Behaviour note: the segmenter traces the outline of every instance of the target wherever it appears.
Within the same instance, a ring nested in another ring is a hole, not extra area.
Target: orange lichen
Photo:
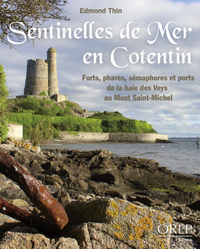
[[[160,214],[158,218],[161,224],[165,224],[167,222],[167,218],[161,215]]]
[[[122,239],[124,236],[125,235],[121,232],[116,233],[118,232],[113,233],[120,239]]]
[[[155,225],[154,222],[155,216],[157,217],[161,224],[166,224],[171,221],[171,217],[157,212],[156,213],[149,209],[145,209],[136,205],[127,202],[122,200],[111,199],[109,202],[109,205],[106,210],[106,215],[117,219],[113,219],[111,222],[112,228],[112,234],[115,235],[118,240],[129,240],[130,244],[136,243],[139,248],[144,248],[148,241],[153,246],[158,249],[165,249],[166,245],[165,244],[166,238],[160,238],[154,230],[154,224],[156,227],[157,221]],[[120,203],[125,203],[122,210]],[[126,216],[128,217],[121,217]]]
[[[132,240],[134,239],[134,237],[133,233],[129,235],[129,239]]]
[[[114,201],[111,201],[111,204],[112,208],[117,209],[115,210],[119,210],[118,204]]]
[[[152,230],[153,228],[153,224],[151,219],[148,215],[147,217],[145,217],[139,220],[138,223],[142,225],[142,227],[146,230]]]
[[[36,151],[37,150],[37,146],[32,146],[32,149]]]
[[[143,237],[142,227],[140,226],[136,226],[135,229],[135,238],[137,239],[141,239],[142,235]]]
[[[132,204],[129,204],[126,208],[126,210],[121,212],[121,215],[124,216],[128,215],[129,214],[135,215],[137,211],[137,207]]]
[[[106,210],[106,215],[109,216],[116,218],[118,217],[118,211],[116,211]]]
[[[110,216],[115,218],[118,217],[119,208],[117,204],[114,200],[113,200],[108,203],[111,205],[111,209],[115,209],[113,210],[106,210],[106,215]]]
[[[113,224],[112,226],[117,229],[120,230],[121,228],[121,226],[117,224]]]
[[[161,249],[165,249],[165,247],[163,243],[161,245]]]
[[[119,198],[118,202],[123,203],[125,203],[125,201],[120,199]]]
[[[28,151],[31,147],[31,145],[27,143],[24,145],[25,150],[26,148]]]
[[[140,248],[144,248],[142,247],[144,246],[141,240],[139,247],[140,245]]]
[[[121,215],[124,216],[128,215],[127,211],[123,211],[122,210]]]
[[[137,222],[140,224],[136,226],[135,229],[135,238],[137,239],[141,239],[146,231],[151,231],[153,228],[153,223],[150,217],[148,216],[146,217],[145,217],[141,219]]]
[[[137,211],[137,207],[132,204],[129,204],[126,209],[127,213],[131,213],[131,214],[135,215]]]

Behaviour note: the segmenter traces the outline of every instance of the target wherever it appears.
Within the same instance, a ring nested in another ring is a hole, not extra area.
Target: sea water
[[[48,148],[55,148],[72,150],[75,149],[83,151],[87,151],[101,149],[107,149],[114,153],[116,157],[117,156],[128,156],[140,158],[152,159],[158,161],[161,167],[163,166],[175,172],[185,173],[190,174],[200,174],[200,149],[197,149],[197,146],[195,142],[198,139],[194,138],[170,138],[169,140],[175,143],[112,143],[100,143],[72,144],[68,144],[48,145],[42,146],[43,149]]]

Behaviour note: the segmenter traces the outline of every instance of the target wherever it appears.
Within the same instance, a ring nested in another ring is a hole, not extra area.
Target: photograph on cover
[[[42,1],[34,2],[18,1],[1,1],[1,10],[2,16],[0,32],[1,45],[0,50],[0,86],[1,92],[0,109],[0,135],[2,151],[14,156],[17,161],[46,186],[65,207],[69,218],[71,213],[72,217],[71,225],[76,225],[86,222],[88,234],[93,228],[95,232],[95,239],[87,242],[89,247],[83,247],[84,242],[75,234],[79,232],[84,233],[83,228],[76,228],[70,231],[67,237],[73,237],[76,248],[95,248],[95,244],[103,248],[180,248],[198,248],[199,231],[200,227],[199,203],[200,181],[199,152],[200,62],[200,2],[196,0],[177,0],[91,1]],[[82,208],[86,213],[87,218],[81,218],[79,212],[72,214],[76,204],[72,199],[81,200],[86,204]],[[94,209],[98,199],[100,195],[98,208],[105,209],[105,214],[99,214]],[[89,219],[89,212],[93,212],[102,217]],[[97,223],[102,221],[102,226],[98,227]],[[107,236],[101,235],[108,230]],[[104,196],[110,199],[103,201]],[[0,244],[8,243],[2,240]],[[107,247],[103,247],[106,241]]]

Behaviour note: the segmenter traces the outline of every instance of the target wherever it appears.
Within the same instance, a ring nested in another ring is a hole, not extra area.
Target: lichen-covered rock
[[[77,240],[81,249],[111,249],[109,248],[116,249],[125,249],[134,248],[136,247],[131,247],[127,245],[122,241],[116,239],[106,232],[109,228],[109,225],[102,223],[85,223],[83,224],[75,227],[70,233],[71,236],[76,237]]]
[[[111,243],[117,243],[117,241],[130,247],[131,248],[147,248],[161,249],[159,248],[165,249],[169,248],[169,237],[164,234],[159,233],[159,227],[167,228],[171,225],[172,221],[171,217],[166,213],[157,211],[147,207],[138,206],[124,200],[119,199],[107,198],[85,202],[72,202],[66,206],[66,211],[70,218],[71,224],[77,224],[90,222],[90,227],[79,229],[81,236],[78,236],[79,233],[71,233],[75,238],[80,241],[82,236],[84,239],[85,234],[89,233],[90,238],[95,233],[97,239],[99,235],[102,239],[101,244],[102,247],[96,247],[99,248],[104,248],[102,245],[107,244],[106,240],[114,239],[116,241]],[[88,248],[83,244],[87,242],[83,241],[79,243],[84,245],[82,248]],[[106,234],[107,237],[103,238],[100,234]],[[103,224],[96,225],[92,224],[97,222]],[[92,247],[94,243],[98,243],[94,241],[90,243]],[[104,247],[108,249],[113,247]],[[121,247],[121,244],[117,245]],[[115,248],[121,248],[116,246]]]
[[[27,150],[31,150],[29,151],[39,153],[41,152],[41,148],[38,146],[31,146],[33,145],[29,142],[25,142],[17,141],[11,138],[8,138],[5,143],[8,145],[9,145],[19,148],[23,148]],[[3,144],[2,146],[4,146]]]

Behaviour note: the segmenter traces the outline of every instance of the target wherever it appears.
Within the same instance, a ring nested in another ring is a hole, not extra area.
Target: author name
[[[114,14],[120,14],[122,13],[122,9],[118,8],[109,8],[97,9],[81,8],[80,9],[80,13],[83,14],[107,14],[105,13]]]

